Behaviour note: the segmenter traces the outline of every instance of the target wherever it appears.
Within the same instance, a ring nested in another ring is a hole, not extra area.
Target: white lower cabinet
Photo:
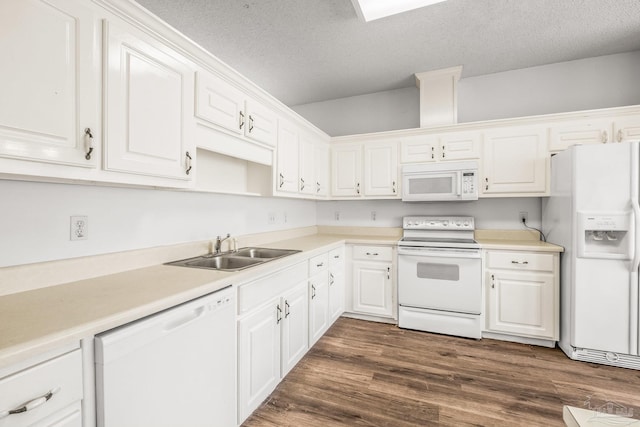
[[[324,253],[309,259],[309,315],[309,337],[311,346],[323,335],[330,325],[329,318],[329,296],[328,267],[328,254]]]
[[[30,367],[21,367],[14,373],[0,379],[0,425],[4,427],[25,426],[48,427],[82,427],[82,414],[81,403],[83,396],[82,354],[80,349],[76,349],[53,358],[39,362]]]
[[[340,317],[345,310],[345,265],[344,261],[345,253],[344,247],[340,247],[329,252],[329,270],[328,274],[329,296],[329,322],[332,323]]]
[[[238,340],[238,424],[242,423],[262,402],[274,389],[284,375],[303,357],[308,348],[308,318],[307,263],[303,262],[263,278],[238,287],[238,301],[239,315],[237,324]]]
[[[486,330],[490,332],[554,341],[559,339],[559,308],[558,253],[540,253],[521,251],[486,251],[486,262],[485,279],[487,299],[487,307]]]
[[[391,246],[363,246],[355,245],[351,247],[352,261],[352,276],[351,280],[352,292],[352,298],[351,311],[355,313],[388,318],[393,318],[395,301],[394,294],[393,250]]]

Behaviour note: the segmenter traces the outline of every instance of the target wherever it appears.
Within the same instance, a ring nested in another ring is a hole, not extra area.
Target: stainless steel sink
[[[290,255],[301,251],[297,250],[277,249],[269,248],[247,247],[248,248],[243,248],[232,254],[235,256],[251,258],[272,259],[278,258]]]
[[[299,252],[299,250],[291,250],[264,248],[248,247],[240,249],[236,252],[232,252],[214,255],[210,254],[166,263],[168,265],[172,265],[195,268],[213,269],[223,271],[236,271],[240,270]]]

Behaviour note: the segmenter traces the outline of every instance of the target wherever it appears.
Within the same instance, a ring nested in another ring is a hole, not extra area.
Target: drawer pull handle
[[[528,261],[518,261],[512,260],[511,263],[514,264],[527,265],[528,263]]]
[[[366,252],[366,255],[369,256],[376,256],[380,255],[378,253],[374,253]]]
[[[315,299],[316,293],[316,289],[314,285],[312,283],[311,287],[312,293],[311,298],[314,299]]]
[[[495,288],[495,279],[494,275],[491,275],[491,288]]]
[[[290,314],[290,306],[288,302],[288,301],[285,300],[285,320]]]
[[[279,304],[278,304],[276,308],[277,308],[276,316],[277,324],[279,324],[282,320],[282,310]]]
[[[0,420],[10,415],[18,414],[33,410],[42,405],[48,401],[57,393],[62,389],[60,387],[56,387],[44,395],[29,401],[18,408],[10,410],[0,412]]]
[[[329,273],[329,285],[331,286],[335,283],[334,276],[332,273]]]
[[[324,264],[324,262],[321,262],[316,265],[318,267],[322,267]]]
[[[334,255],[334,259],[339,259],[340,257],[340,255]]]

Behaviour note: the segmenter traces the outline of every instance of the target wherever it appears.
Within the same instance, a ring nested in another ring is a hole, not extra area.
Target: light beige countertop
[[[251,281],[344,244],[395,245],[402,235],[402,229],[393,228],[308,227],[309,228],[241,237],[239,241],[242,246],[258,246],[299,250],[303,252],[236,272],[231,272],[163,265],[162,263],[204,254],[208,243],[204,242],[144,250],[12,267],[0,269],[0,283],[9,284],[0,298],[0,369],[34,356],[75,342],[226,287]],[[498,232],[478,230],[475,237],[484,249],[526,250],[561,252],[562,247],[542,242],[529,232]]]
[[[503,230],[476,230],[474,239],[480,244],[482,249],[493,250],[513,250],[543,252],[563,252],[564,248],[555,244],[544,242],[539,239],[539,234],[537,231]]]
[[[308,234],[259,246],[302,250],[302,252],[236,272],[224,272],[212,270],[162,265],[162,264],[104,275],[0,296],[0,369],[53,349],[64,346],[99,333],[232,285],[254,280],[345,243],[384,244],[396,244],[398,237],[396,232],[385,235],[330,234]],[[55,261],[48,266],[55,269]],[[12,271],[6,277],[11,277]]]

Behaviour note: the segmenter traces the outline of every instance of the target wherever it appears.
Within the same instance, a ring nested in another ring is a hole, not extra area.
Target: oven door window
[[[417,200],[453,200],[459,198],[459,183],[458,172],[444,172],[442,173],[432,173],[426,174],[406,175],[403,180],[403,196],[408,200],[414,199]]]
[[[458,282],[460,279],[460,270],[459,265],[453,264],[430,263],[424,262],[419,262],[417,265],[417,277],[421,279],[429,279],[447,281]]]

